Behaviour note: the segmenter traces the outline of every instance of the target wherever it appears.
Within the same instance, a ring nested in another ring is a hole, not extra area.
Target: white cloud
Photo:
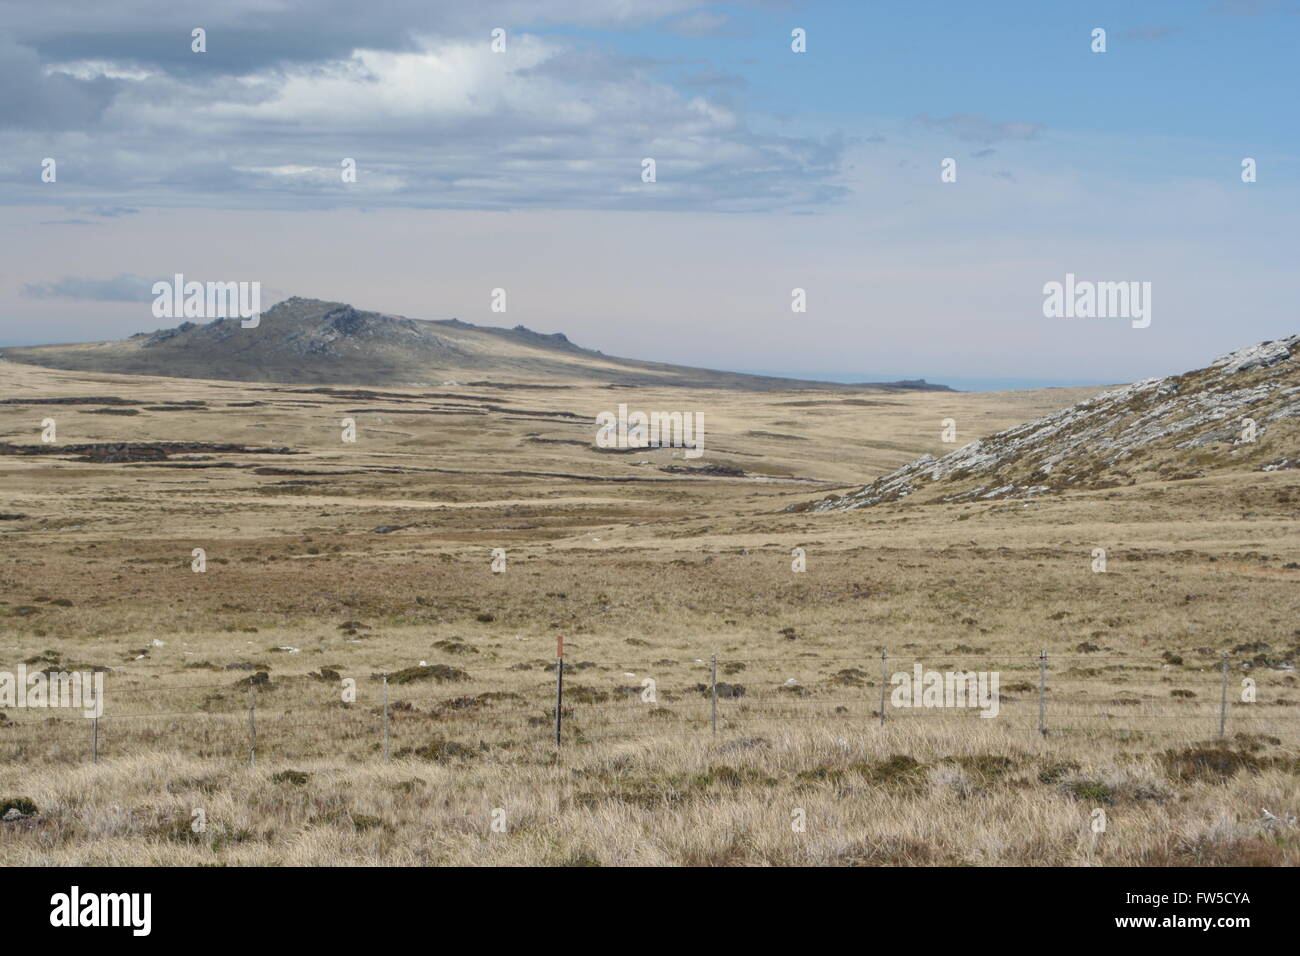
[[[410,50],[356,49],[336,60],[283,65],[238,76],[207,77],[144,71],[105,59],[75,62],[67,74],[115,84],[115,94],[98,127],[40,140],[72,165],[93,169],[95,175],[78,177],[77,202],[129,200],[136,203],[299,204],[307,194],[321,205],[361,201],[449,207],[582,206],[594,208],[633,202],[639,208],[776,208],[822,202],[837,162],[837,144],[754,132],[738,109],[701,93],[683,94],[641,61],[593,53],[560,39],[512,34],[506,54],[492,52],[487,35],[475,40],[422,37]],[[331,164],[346,156],[358,159],[358,181],[343,190]],[[660,188],[642,188],[640,160],[649,155],[660,164]],[[19,132],[0,133],[0,149],[20,153],[33,139]],[[18,193],[30,201],[43,197],[30,181]]]

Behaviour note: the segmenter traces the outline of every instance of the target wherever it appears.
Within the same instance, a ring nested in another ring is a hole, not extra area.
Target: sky
[[[696,2],[692,0],[398,0],[369,4],[323,0],[0,2],[0,345],[113,339],[168,324],[152,316],[152,282],[181,272],[192,281],[260,281],[266,304],[293,294],[348,302],[362,309],[556,332],[608,354],[697,366],[852,381],[922,378],[966,388],[1118,383],[1195,368],[1236,347],[1298,332],[1295,271],[1300,214],[1300,0],[1154,0],[1118,2]],[[1125,317],[1045,317],[1044,286],[1069,274],[1091,281],[1150,283],[1150,325],[1138,329]],[[491,311],[495,288],[507,290],[505,314]],[[803,289],[807,311],[792,311],[792,289]],[[194,52],[193,29],[206,31],[206,52]],[[1256,181],[1242,182],[1244,159],[1254,159]],[[341,176],[343,160],[356,160],[355,182]],[[643,181],[644,159],[654,159],[655,182]],[[945,159],[955,161],[955,182],[941,178]],[[43,181],[44,160],[55,160],[54,182]]]

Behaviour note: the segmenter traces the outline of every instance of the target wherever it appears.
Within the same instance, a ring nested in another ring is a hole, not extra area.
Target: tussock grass
[[[1300,686],[1283,664],[1300,654],[1300,524],[1294,514],[1300,471],[1230,474],[1018,502],[887,506],[828,516],[782,510],[891,469],[919,452],[940,452],[938,421],[955,416],[963,436],[990,432],[1076,400],[1081,394],[893,395],[869,407],[808,395],[637,391],[635,405],[703,410],[712,444],[702,464],[734,465],[753,475],[815,477],[820,483],[665,474],[672,451],[603,456],[584,445],[585,426],[498,411],[459,418],[445,398],[410,399],[438,416],[356,411],[365,400],[251,386],[105,377],[92,388],[69,373],[0,366],[10,394],[99,395],[117,385],[139,401],[210,403],[165,413],[58,417],[67,442],[191,440],[294,447],[275,464],[310,474],[258,474],[259,457],[219,456],[234,469],[64,461],[58,454],[0,458],[8,495],[0,530],[0,668],[105,669],[108,697],[94,766],[84,718],[30,710],[0,713],[0,801],[27,799],[36,809],[0,826],[0,864],[940,865],[1294,865],[1300,861],[1296,826],[1256,822],[1297,812]],[[888,670],[998,670],[1001,715],[892,710],[879,726],[882,648]],[[593,415],[616,399],[609,391],[578,388],[528,396],[519,407]],[[39,406],[0,405],[0,441],[34,441]],[[566,638],[565,746],[553,748],[555,639]],[[720,680],[745,692],[719,695],[719,734],[709,732],[708,659],[717,653]],[[1229,651],[1231,707],[1227,740],[1216,740],[1222,651]],[[1038,736],[1038,652],[1049,652],[1048,737]],[[383,763],[382,674],[389,677],[391,763]],[[340,445],[335,425],[346,409],[361,425],[357,446]],[[467,399],[506,407],[514,400],[484,386],[458,387]],[[257,765],[249,766],[249,702],[256,701]],[[1108,573],[1090,573],[1092,548],[1108,549]],[[507,573],[489,571],[494,547],[508,549]],[[190,571],[192,548],[207,549],[207,573]],[[792,548],[806,549],[808,572],[791,572]],[[1257,703],[1239,701],[1244,678],[1257,683]],[[1091,832],[1094,810],[1105,810],[1106,832]],[[642,701],[643,679],[655,680],[656,701]],[[343,700],[343,679],[356,681],[356,701]]]

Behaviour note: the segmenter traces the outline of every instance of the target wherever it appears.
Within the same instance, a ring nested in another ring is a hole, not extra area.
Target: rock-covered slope
[[[445,381],[572,382],[763,390],[813,387],[844,391],[863,387],[753,375],[612,357],[572,344],[562,333],[541,334],[520,326],[510,329],[478,326],[456,320],[423,320],[360,310],[343,303],[292,297],[263,312],[257,327],[243,328],[240,319],[219,319],[202,325],[191,322],[119,341],[66,345],[0,348],[0,359],[60,369],[206,379],[313,384],[434,386]],[[866,387],[889,391],[944,389],[921,382],[883,383]]]
[[[1146,481],[1197,478],[1222,469],[1265,471],[1300,467],[1300,335],[1236,350],[1201,369],[1176,376],[1146,380],[1106,392],[1061,411],[973,442],[938,459],[927,455],[857,491],[804,506],[819,511],[852,509],[907,498],[919,501],[960,501],[1030,497],[1073,489],[1102,489]]]

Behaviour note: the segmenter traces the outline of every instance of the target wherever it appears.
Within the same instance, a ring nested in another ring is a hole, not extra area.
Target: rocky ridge
[[[976,441],[939,458],[927,455],[855,492],[802,506],[804,510],[827,511],[854,509],[916,496],[916,500],[954,502],[1032,497],[1075,489],[1103,489],[1152,480],[1179,480],[1202,477],[1218,469],[1269,471],[1300,466],[1300,334],[1235,350],[1201,369],[1174,376],[1146,380],[1112,390],[1047,416]]]

